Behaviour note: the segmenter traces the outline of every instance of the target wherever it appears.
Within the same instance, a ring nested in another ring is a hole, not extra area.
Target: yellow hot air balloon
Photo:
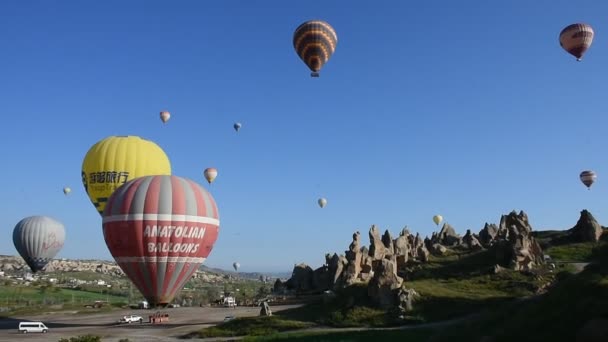
[[[106,202],[115,189],[130,180],[140,177],[152,175],[171,175],[171,165],[168,157],[162,149],[155,143],[137,136],[110,136],[93,145],[85,155],[82,166],[82,181],[85,189],[91,201],[99,213],[102,215]]]
[[[442,222],[443,218],[441,215],[435,215],[434,217],[433,215],[433,220],[436,225],[438,225]]]

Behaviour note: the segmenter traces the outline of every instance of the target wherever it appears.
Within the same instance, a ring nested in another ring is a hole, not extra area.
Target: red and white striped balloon
[[[103,233],[107,246],[117,263],[151,305],[161,306],[168,305],[209,255],[218,236],[219,230],[219,219],[218,208],[211,194],[198,184],[191,180],[171,175],[156,175],[136,178],[116,189],[107,202],[103,217]]]

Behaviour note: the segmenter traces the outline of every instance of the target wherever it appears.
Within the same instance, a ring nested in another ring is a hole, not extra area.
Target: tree
[[[257,293],[258,298],[267,296],[268,295],[270,291],[269,290],[266,286],[261,286],[258,290],[258,295]]]

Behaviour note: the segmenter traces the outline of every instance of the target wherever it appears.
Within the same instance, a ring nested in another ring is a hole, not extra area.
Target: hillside
[[[362,341],[369,337],[418,341],[427,341],[429,336],[435,335],[434,341],[479,341],[484,335],[505,337],[504,341],[525,340],[531,330],[553,326],[553,321],[563,325],[553,330],[558,332],[566,327],[579,331],[590,319],[608,314],[604,301],[607,283],[605,265],[599,267],[600,257],[608,248],[606,232],[587,211],[583,211],[577,225],[571,229],[559,232],[533,232],[526,214],[513,212],[502,216],[499,225],[486,224],[477,235],[469,231],[460,237],[451,226],[445,224],[440,231],[424,239],[405,230],[394,240],[387,230],[381,237],[376,227],[369,230],[370,245],[362,247],[358,231],[353,236],[353,241],[344,256],[327,254],[327,264],[315,270],[305,265],[295,266],[292,278],[274,288],[284,293],[296,293],[301,297],[318,297],[305,307],[278,313],[270,321],[263,318],[237,320],[189,335],[200,337],[270,334],[303,326],[311,327],[321,340]],[[370,329],[426,326],[424,334],[402,331],[328,334],[334,329],[355,328]],[[463,320],[467,320],[467,326],[456,325],[453,330],[428,330],[427,324]],[[302,332],[261,339],[317,340],[307,336],[312,333]],[[542,341],[557,341],[558,333],[545,335],[535,331]],[[578,316],[572,319],[568,306],[577,306],[570,311]],[[597,296],[598,304],[591,303]],[[544,310],[556,310],[549,314]],[[511,325],[522,328],[511,329]]]
[[[44,274],[59,272],[89,272],[98,273],[103,279],[103,275],[109,275],[121,277],[126,277],[122,271],[114,261],[99,260],[93,259],[67,259],[63,258],[53,260],[45,267]],[[237,272],[215,268],[210,268],[202,264],[195,277],[204,278],[208,281],[213,282],[221,282],[225,279],[232,278],[237,278],[255,280],[259,280],[261,276],[267,281],[271,281],[279,277],[289,277],[290,273]],[[0,270],[7,274],[20,273],[29,273],[31,272],[21,257],[14,255],[0,255]]]
[[[608,341],[608,244],[603,243],[592,250],[591,264],[578,274],[562,273],[559,281],[544,294],[508,304],[488,308],[476,316],[445,326],[425,326],[420,328],[404,330],[394,330],[343,332],[322,331],[279,334],[268,337],[251,338],[250,341],[340,341],[344,342],[367,341],[371,338],[384,341],[437,342],[467,342],[471,341],[490,342],[508,342],[512,341],[591,342]]]
[[[286,279],[291,276],[291,272],[267,272],[263,273],[259,272],[237,272],[230,270],[226,270],[218,268],[209,267],[205,265],[201,265],[200,270],[204,272],[212,273],[216,274],[227,275],[243,278],[243,279],[260,280],[260,277],[263,277],[267,282],[272,281],[275,279]]]

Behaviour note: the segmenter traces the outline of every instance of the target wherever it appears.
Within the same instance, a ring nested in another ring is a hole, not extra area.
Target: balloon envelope
[[[443,219],[441,215],[435,215],[434,217],[433,215],[433,220],[436,225],[439,225],[442,221]]]
[[[65,230],[62,223],[52,218],[45,216],[31,216],[25,218],[18,222],[13,231],[13,241],[16,249],[34,273],[42,270],[56,255],[63,247],[65,239]]]
[[[115,191],[108,201],[103,218],[103,233],[106,244],[117,263],[151,305],[160,306],[169,304],[211,252],[219,232],[219,215],[217,206],[211,194],[192,180],[175,176],[156,175],[141,177],[128,182]]]
[[[236,131],[238,132],[240,129],[242,125],[240,124],[242,123],[235,123],[233,126]]]
[[[160,114],[160,118],[163,123],[165,123],[170,119],[171,115],[168,111],[161,111]]]
[[[327,22],[319,20],[311,20],[303,23],[296,29],[293,35],[293,45],[296,52],[300,58],[309,68],[313,72],[310,76],[317,76],[322,67],[326,64],[335,51],[338,40],[337,35],[333,27]]]
[[[63,190],[64,194],[66,195],[70,193],[71,192],[71,188],[67,187],[64,187]]]
[[[322,208],[324,208],[326,206],[327,202],[328,201],[324,198],[320,198],[319,200],[318,198],[318,205]]]
[[[171,175],[171,166],[168,158],[164,151],[155,143],[137,136],[110,136],[94,144],[87,153],[83,161],[81,174],[84,187],[91,201],[99,213],[102,214],[108,199],[115,189],[128,181],[138,177],[150,175]]]
[[[235,271],[238,271],[239,267],[240,269],[240,264],[238,262],[234,262],[233,265],[233,269],[234,267]]]
[[[580,61],[585,53],[590,47],[592,43],[594,35],[594,32],[591,26],[583,23],[576,23],[568,26],[561,31],[559,38],[560,46],[570,54],[577,58]]]
[[[208,168],[204,170],[204,176],[210,185],[213,181],[214,181],[217,176],[218,172],[217,169],[213,168]]]
[[[595,172],[591,170],[585,170],[580,173],[579,177],[582,183],[589,189],[596,180],[597,176]]]

